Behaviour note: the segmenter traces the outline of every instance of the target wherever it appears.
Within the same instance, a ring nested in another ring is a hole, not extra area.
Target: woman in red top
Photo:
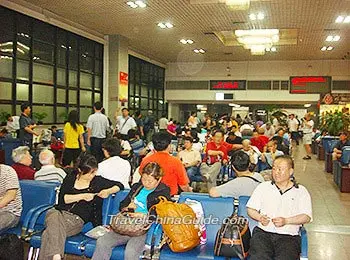
[[[35,170],[31,167],[32,161],[32,157],[29,152],[29,147],[25,146],[21,146],[13,150],[12,155],[12,159],[16,163],[12,165],[12,168],[16,171],[19,180],[27,179],[30,180],[34,180],[34,178]]]

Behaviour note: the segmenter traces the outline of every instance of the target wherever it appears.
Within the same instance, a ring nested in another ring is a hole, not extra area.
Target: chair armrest
[[[30,236],[31,234],[34,230],[34,228],[37,223],[37,221],[40,215],[52,208],[53,208],[54,205],[44,205],[34,213],[30,221],[30,223],[28,227],[28,235]]]
[[[39,211],[44,207],[50,206],[48,204],[44,204],[30,209],[27,213],[23,222],[22,226],[21,237],[25,237],[27,232],[28,226],[31,221],[34,214],[39,210]]]

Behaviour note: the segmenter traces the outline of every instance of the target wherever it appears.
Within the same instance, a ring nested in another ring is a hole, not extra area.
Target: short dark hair
[[[29,106],[30,107],[29,103],[25,102],[26,103],[22,103],[21,106],[21,110],[23,113],[25,109],[26,110]]]
[[[8,119],[13,116],[11,114],[7,114],[6,117]]]
[[[235,133],[231,132],[230,133],[229,131],[228,136],[236,136]]]
[[[51,129],[57,129],[57,127],[58,126],[55,125],[51,126]]]
[[[166,150],[169,145],[170,145],[171,141],[171,136],[166,132],[160,132],[153,135],[152,140],[154,147],[156,151],[162,151]]]
[[[134,129],[130,129],[127,134],[128,135],[128,139],[131,139],[136,137],[136,135],[139,135],[138,131]]]
[[[146,165],[142,170],[141,176],[142,175],[144,174],[152,176],[157,180],[164,176],[164,172],[160,166],[160,165],[155,162],[151,162],[147,164]]]
[[[287,162],[288,166],[293,169],[294,169],[294,161],[292,157],[288,155],[279,155],[281,156],[277,156],[274,161],[275,163],[278,160],[285,160],[283,161]]]
[[[94,104],[94,108],[97,110],[101,110],[103,106],[102,107],[102,103],[98,101],[99,102],[95,102]]]
[[[235,151],[232,156],[231,159],[231,163],[236,170],[242,172],[242,171],[246,171],[249,169],[250,163],[250,159],[248,155],[243,151],[239,150],[241,151]]]
[[[141,112],[140,111],[136,111],[135,114],[136,118],[137,117],[141,115]]]
[[[220,130],[216,130],[213,135],[214,137],[217,133],[221,133],[222,135],[223,136],[224,136],[224,132],[223,131],[219,129]]]
[[[105,150],[109,153],[110,157],[117,156],[119,156],[122,151],[122,149],[121,144],[119,140],[115,138],[108,138],[103,142],[102,147]]]
[[[79,174],[84,175],[90,172],[91,170],[99,168],[98,167],[98,163],[96,159],[93,155],[90,154],[85,152],[86,153],[81,153],[77,160],[77,164],[76,162],[78,172]]]
[[[124,108],[123,107],[121,111],[125,111],[125,110],[129,112],[129,109],[125,107]]]
[[[193,143],[193,138],[190,136],[186,136],[184,139],[184,141],[188,141],[192,143]]]
[[[349,136],[348,132],[347,132],[343,131],[345,132],[341,132],[340,131],[339,136],[341,135],[345,135],[347,138]]]

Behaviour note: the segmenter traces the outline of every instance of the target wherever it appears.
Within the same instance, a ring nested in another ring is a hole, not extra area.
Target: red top
[[[223,142],[219,145],[212,141],[213,142],[209,142],[206,147],[206,154],[203,160],[203,162],[207,162],[210,164],[213,164],[217,162],[221,162],[223,160],[228,160],[228,155],[227,157],[228,151],[232,149],[232,144],[229,144],[225,142]],[[212,151],[221,151],[225,154],[222,157],[218,155],[214,156],[209,156],[207,152],[211,150]],[[208,156],[210,161],[208,162]]]
[[[29,166],[26,166],[22,164],[16,163],[11,167],[17,172],[18,178],[20,180],[28,179],[26,180],[34,180],[34,178],[35,170]]]
[[[144,158],[141,163],[139,171],[142,175],[142,170],[148,163],[153,162],[157,162],[164,171],[164,175],[161,181],[170,188],[170,192],[171,196],[178,194],[178,186],[183,186],[188,184],[189,180],[185,169],[183,165],[180,160],[172,156],[166,152],[156,152],[154,154]]]
[[[263,135],[261,136],[256,137],[258,138],[252,138],[250,139],[251,143],[252,146],[256,146],[259,150],[261,152],[263,152],[263,148],[266,146],[269,141],[269,138]]]

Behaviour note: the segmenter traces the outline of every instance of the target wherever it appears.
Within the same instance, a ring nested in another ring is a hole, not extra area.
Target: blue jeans
[[[194,166],[186,168],[186,170],[188,177],[190,180],[190,182],[202,182],[202,177],[199,170],[199,167]]]

